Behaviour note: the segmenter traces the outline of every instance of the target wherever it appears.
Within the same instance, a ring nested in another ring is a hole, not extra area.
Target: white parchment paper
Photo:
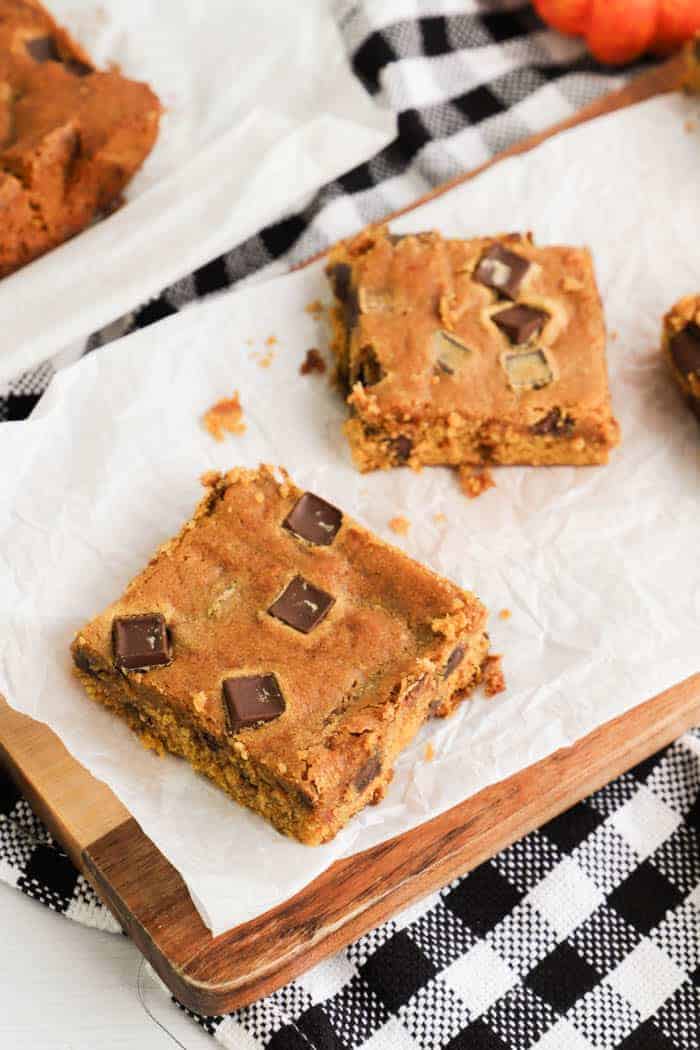
[[[325,377],[300,377],[298,368],[309,346],[322,346],[326,334],[303,306],[327,294],[321,265],[225,296],[111,345],[57,376],[29,422],[0,426],[0,690],[15,707],[53,726],[75,756],[115,790],[148,834],[181,872],[207,924],[217,933],[290,896],[338,857],[403,831],[554,750],[700,669],[700,562],[698,555],[700,432],[668,377],[658,351],[660,314],[678,297],[700,287],[700,252],[697,235],[699,138],[683,131],[691,103],[671,96],[597,121],[505,163],[399,221],[397,231],[437,226],[451,235],[479,235],[501,229],[532,228],[540,242],[590,243],[594,252],[610,329],[618,335],[608,346],[614,404],[624,441],[605,468],[497,469],[497,486],[472,503],[460,494],[453,473],[443,468],[358,475],[352,467],[340,426],[346,410]],[[505,653],[508,692],[492,701],[477,697],[446,722],[433,721],[401,758],[384,803],[361,814],[331,844],[315,849],[288,841],[193,773],[183,761],[148,754],[119,721],[87,700],[70,677],[68,647],[75,629],[119,594],[161,541],[173,534],[195,505],[202,471],[262,461],[285,464],[297,481],[336,503],[391,541],[388,519],[403,513],[412,525],[402,544],[409,553],[478,593],[491,609],[493,648]],[[201,413],[235,388],[240,392],[249,428],[219,445],[200,426]],[[279,339],[269,368],[260,367],[270,335]],[[425,741],[431,740],[437,756],[425,761]],[[496,615],[503,607],[513,612],[506,622]]]
[[[127,204],[107,219],[0,282],[0,316],[3,322],[0,381],[44,359],[158,293],[164,287],[253,234],[328,181],[377,152],[394,135],[394,116],[374,103],[350,69],[328,0],[264,0],[166,0],[51,0],[52,13],[75,34],[101,68],[115,62],[128,77],[149,82],[166,107],[157,144],[126,192]]]

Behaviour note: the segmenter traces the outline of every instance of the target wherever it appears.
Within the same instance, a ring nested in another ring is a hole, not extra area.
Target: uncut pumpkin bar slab
[[[162,546],[145,570],[133,580],[122,597],[79,632],[71,645],[76,673],[91,696],[120,715],[148,746],[182,756],[239,802],[263,815],[280,831],[311,845],[330,840],[360,808],[383,797],[396,757],[430,715],[448,715],[479,679],[487,654],[486,611],[477,598],[390,547],[331,504],[296,487],[285,473],[265,466],[256,471],[240,469],[205,477],[206,494],[178,537]]]
[[[148,85],[129,80],[115,70],[97,71],[86,53],[36,0],[0,0],[0,263],[0,277],[5,276],[86,228],[95,218],[114,209],[121,201],[121,194],[150,151],[157,136],[161,107],[158,99]]]
[[[605,356],[605,325],[590,254],[586,249],[558,246],[536,247],[530,236],[515,234],[469,240],[449,240],[434,232],[395,236],[380,225],[338,245],[331,253],[326,270],[335,296],[332,346],[351,413],[345,428],[356,466],[362,471],[401,465],[518,464],[597,464],[606,462],[611,448],[619,442],[619,427],[612,414]]]

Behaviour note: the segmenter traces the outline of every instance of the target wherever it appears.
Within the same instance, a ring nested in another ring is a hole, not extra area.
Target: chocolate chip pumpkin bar
[[[664,317],[662,339],[662,345],[670,366],[672,374],[691,410],[700,420],[700,295],[683,297]]]
[[[116,71],[98,71],[84,51],[39,3],[29,0],[0,0],[0,245],[0,277],[8,274],[87,227],[96,217],[117,207],[124,188],[139,168],[156,140],[161,109],[159,100],[147,85],[128,80]]]
[[[448,715],[479,679],[487,655],[486,612],[478,599],[379,540],[351,518],[316,495],[299,490],[284,473],[263,467],[205,477],[206,495],[178,537],[164,545],[121,598],[79,632],[71,646],[76,672],[90,695],[119,714],[148,746],[183,756],[238,801],[266,817],[279,830],[311,845],[330,840],[357,810],[383,797],[396,757],[430,715]]]
[[[395,236],[382,226],[369,229],[332,250],[326,270],[336,298],[332,313],[333,349],[351,413],[345,428],[356,465],[363,471],[406,464],[603,464],[620,436],[611,408],[605,357],[605,326],[590,255],[586,249],[536,246],[529,235],[507,235],[463,241],[449,240],[434,232]]]

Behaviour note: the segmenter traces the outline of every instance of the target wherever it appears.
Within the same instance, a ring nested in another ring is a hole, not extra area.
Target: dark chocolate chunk
[[[66,69],[75,76],[82,77],[87,76],[94,72],[93,68],[80,60],[73,58],[65,59],[63,63]]]
[[[700,326],[691,321],[688,325],[672,337],[669,344],[671,356],[676,367],[684,376],[688,376],[695,372],[700,374]]]
[[[283,523],[283,527],[298,536],[312,543],[319,545],[330,545],[340,529],[342,522],[342,512],[338,509],[312,493],[307,492],[298,501]]]
[[[324,618],[336,599],[299,576],[296,575],[268,610],[271,615],[299,632],[306,634],[315,628]]]
[[[359,303],[357,293],[352,284],[352,269],[347,263],[338,263],[328,269],[327,273],[336,297],[344,306],[344,321],[348,331],[355,326],[359,313]]]
[[[447,678],[456,670],[463,660],[465,653],[464,646],[458,645],[451,653],[447,661],[444,672],[444,677]]]
[[[539,334],[546,323],[549,316],[545,311],[525,305],[518,304],[509,307],[492,316],[493,323],[502,330],[513,344],[521,345],[527,343],[530,339]]]
[[[363,387],[370,387],[375,385],[381,381],[385,376],[384,370],[374,349],[371,345],[366,345],[360,352],[360,358],[354,369],[354,378],[353,382],[360,382]]]
[[[482,256],[474,273],[474,280],[512,299],[516,298],[522,281],[530,267],[529,261],[516,253],[510,251],[499,244],[493,244]]]
[[[543,417],[530,427],[531,432],[536,435],[543,435],[554,434],[558,436],[569,436],[573,431],[575,424],[573,417],[568,414],[562,414],[560,407],[556,406],[548,412]]]
[[[62,62],[62,57],[52,36],[43,36],[25,40],[25,47],[29,55],[37,62],[42,64],[48,61]]]
[[[245,676],[225,679],[223,683],[223,695],[227,716],[227,727],[230,732],[235,733],[242,729],[274,720],[285,711],[285,701],[274,674],[261,675]]]
[[[163,615],[158,613],[150,613],[114,619],[112,629],[113,650],[115,667],[127,670],[144,670],[169,664],[172,658],[171,648],[168,630]]]
[[[380,774],[382,765],[381,756],[380,752],[375,752],[360,768],[354,780],[354,786],[359,793],[363,792],[376,777]]]
[[[406,462],[409,458],[411,454],[413,446],[412,441],[406,436],[401,435],[391,440],[390,444],[394,454],[395,461],[400,464]]]
[[[64,58],[59,51],[54,38],[49,36],[31,38],[25,41],[25,48],[29,55],[37,62],[42,64],[50,61],[62,63],[69,72],[80,77],[91,74],[93,70],[91,66],[75,58]]]

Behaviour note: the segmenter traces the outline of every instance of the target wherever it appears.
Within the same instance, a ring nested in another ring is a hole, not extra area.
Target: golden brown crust
[[[346,429],[357,466],[363,471],[405,462],[409,465],[476,463],[602,463],[619,439],[619,428],[611,412],[605,355],[605,327],[589,251],[566,247],[536,247],[529,236],[509,235],[465,241],[445,240],[436,232],[393,238],[384,227],[374,227],[333,249],[326,269],[337,293],[333,311],[334,349],[353,415]],[[474,278],[483,254],[497,245],[530,263],[514,301],[547,315],[543,328],[518,345],[493,319],[513,303]],[[544,373],[532,387],[517,385],[509,371],[514,359],[520,365],[530,356]]]
[[[281,830],[309,843],[327,840],[387,781],[395,759],[430,713],[448,713],[478,679],[488,646],[485,611],[479,600],[376,538],[346,515],[330,546],[313,545],[280,526],[303,493],[285,476],[263,466],[258,472],[240,469],[206,478],[207,494],[179,536],[164,545],[122,597],[77,634],[72,652],[83,677],[91,676],[93,696],[122,710],[130,704],[136,717],[148,715],[146,736],[183,755],[222,784],[214,768],[234,766],[225,789],[270,819]],[[174,644],[171,664],[148,671],[121,673],[112,666],[112,619],[141,613],[162,613]],[[282,716],[261,726],[228,732],[222,697],[222,681],[231,676],[274,674],[287,704]],[[291,578],[298,574],[333,597],[335,603],[325,619],[307,635],[294,630],[266,612]],[[213,752],[210,770],[193,745],[173,742],[172,734],[186,733]],[[266,786],[248,798],[240,782],[272,785],[291,802],[277,804]],[[358,789],[367,766],[377,765],[370,779],[374,790]],[[459,646],[465,651],[449,676],[445,669]]]
[[[161,109],[159,100],[147,85],[128,80],[116,72],[96,72],[88,56],[38,3],[27,0],[0,0],[0,221],[3,233],[0,243],[0,276],[6,275],[82,230],[99,214],[111,210],[155,143]]]

